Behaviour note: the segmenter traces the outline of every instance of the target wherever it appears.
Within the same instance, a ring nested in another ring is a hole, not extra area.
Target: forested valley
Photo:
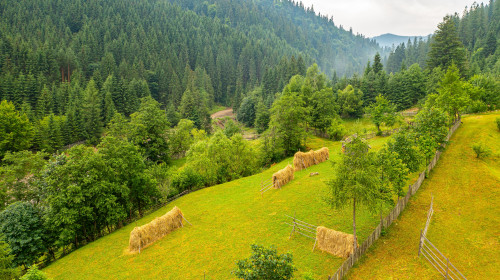
[[[381,127],[409,127],[396,112],[416,107],[420,109],[413,127],[397,135],[385,159],[408,163],[401,172],[415,171],[442,143],[448,126],[462,114],[497,110],[500,104],[500,4],[493,0],[487,5],[473,5],[460,15],[446,16],[430,40],[409,42],[390,49],[381,49],[375,41],[345,29],[334,21],[295,1],[193,0],[150,1],[114,0],[71,1],[66,0],[12,1],[0,0],[0,193],[0,258],[24,269],[41,260],[52,260],[117,229],[136,218],[152,207],[186,190],[192,191],[254,174],[306,147],[307,136],[313,134],[339,141],[349,135],[345,122],[368,114],[381,134]],[[210,112],[230,106],[237,114],[237,123],[229,119],[222,129],[212,123]],[[255,142],[243,139],[241,126],[254,130],[260,136]],[[391,151],[402,154],[405,146],[415,148],[399,159],[391,158]],[[20,271],[12,269],[12,276]]]

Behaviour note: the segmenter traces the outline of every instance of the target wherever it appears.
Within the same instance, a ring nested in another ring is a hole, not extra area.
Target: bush
[[[241,130],[238,126],[232,119],[228,119],[225,123],[224,133],[228,139],[229,138],[233,136],[233,135],[241,132]]]
[[[146,171],[150,176],[150,177],[155,179],[157,183],[158,189],[161,195],[162,199],[168,198],[178,194],[178,190],[172,186],[172,181],[174,170],[164,163],[156,164],[150,166]]]
[[[467,113],[477,113],[484,112],[488,110],[488,106],[483,101],[479,100],[474,100],[476,101],[472,101],[470,105],[467,108]]]
[[[297,270],[293,264],[292,255],[289,253],[278,255],[277,251],[274,247],[268,248],[270,249],[257,245],[251,245],[252,249],[252,255],[248,258],[237,262],[237,269],[232,272],[240,279],[251,280],[263,279],[274,280],[281,280],[292,279],[295,271]]]
[[[490,155],[491,154],[491,150],[483,143],[476,143],[472,145],[472,148],[476,154],[476,157],[479,158],[486,157]]]
[[[498,130],[500,131],[500,117],[498,118],[496,118],[496,122]]]
[[[197,173],[191,168],[187,167],[182,169],[176,174],[175,174],[172,180],[172,187],[176,189],[178,193],[187,190],[194,190],[202,188],[204,184],[204,179],[201,175]]]
[[[340,119],[336,118],[337,119],[333,119],[331,125],[328,129],[327,132],[330,138],[336,141],[342,140],[347,131],[345,128],[345,127]]]
[[[40,271],[37,266],[38,265],[34,265],[30,267],[27,272],[24,276],[19,279],[23,280],[47,280],[49,279],[44,272]]]

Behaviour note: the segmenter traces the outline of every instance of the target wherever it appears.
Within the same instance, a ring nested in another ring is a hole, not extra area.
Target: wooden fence
[[[433,197],[432,197],[430,206],[427,217],[427,220],[422,234],[425,235],[427,234],[428,228],[430,224],[430,221],[434,211],[433,208]]]
[[[286,225],[292,226],[292,231],[290,232],[289,239],[293,236],[294,233],[298,233],[308,238],[315,240],[315,242],[312,249],[314,251],[317,241],[316,234],[317,226],[308,223],[295,218],[295,214],[293,218],[292,216],[284,215],[290,219],[289,222],[285,222]]]
[[[343,278],[356,262],[380,236],[383,228],[387,228],[398,218],[400,214],[405,208],[409,200],[418,190],[425,179],[426,173],[432,170],[439,159],[441,152],[437,150],[435,156],[424,172],[421,172],[416,182],[412,185],[410,185],[407,194],[402,198],[398,198],[398,202],[388,215],[384,218],[370,235],[351,255],[338,269],[333,275],[328,278],[330,280],[338,280]],[[445,141],[448,141],[453,134],[460,125],[461,123],[459,118],[451,127]]]
[[[442,275],[446,279],[466,279],[454,265],[428,240],[426,236],[434,210],[433,209],[433,198],[432,198],[427,217],[427,220],[424,228],[421,232],[419,243],[419,248],[418,255],[424,256]]]
[[[360,137],[367,140],[373,138],[377,136],[377,132],[372,132],[374,133],[371,133],[360,135],[355,134],[347,137],[342,141],[346,142],[350,142],[351,138],[354,137]],[[388,136],[400,131],[402,129],[400,126],[399,128],[395,128],[390,130],[385,130],[381,132],[382,134],[382,136]]]
[[[422,231],[419,244],[419,256],[421,255],[425,257],[441,274],[445,279],[457,280],[459,279],[468,280],[450,261],[447,257],[446,257],[428,240]]]
[[[263,195],[266,191],[270,190],[273,186],[273,184],[272,177],[271,179],[264,181],[261,182],[261,187],[260,189],[261,197],[263,197]]]

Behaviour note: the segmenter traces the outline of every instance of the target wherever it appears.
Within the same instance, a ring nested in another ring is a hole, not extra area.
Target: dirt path
[[[230,117],[234,119],[235,115],[232,108],[228,108],[223,110],[212,114],[211,117],[213,119],[226,117]]]

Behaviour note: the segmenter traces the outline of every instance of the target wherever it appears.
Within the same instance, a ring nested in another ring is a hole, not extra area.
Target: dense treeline
[[[438,29],[429,40],[416,40],[397,46],[388,57],[384,68],[381,63],[381,58],[377,55],[372,63],[367,65],[362,76],[353,75],[352,77],[338,79],[334,76],[333,82],[337,84],[337,89],[342,89],[349,84],[363,92],[363,106],[368,106],[375,101],[375,97],[380,94],[384,96],[400,110],[409,108],[423,102],[428,94],[435,93],[439,90],[439,82],[453,63],[459,70],[461,77],[468,79],[464,85],[472,101],[466,109],[467,112],[479,112],[500,107],[500,86],[499,82],[500,72],[500,42],[497,37],[500,32],[500,6],[497,1],[490,1],[489,5],[480,5],[474,4],[470,9],[466,9],[462,18],[456,14],[444,17],[443,22],[438,25]]]
[[[316,59],[326,73],[351,74],[361,70],[364,63],[378,48],[375,42],[335,26],[332,19],[316,15],[313,10],[293,1],[134,1],[124,0],[102,1],[46,1],[0,1],[0,99],[13,102],[16,108],[26,115],[34,127],[33,149],[53,152],[68,144],[86,140],[96,145],[100,133],[116,111],[128,117],[139,108],[141,98],[150,95],[169,111],[169,121],[173,127],[181,117],[192,120],[198,128],[207,130],[209,126],[208,112],[214,103],[239,106],[246,93],[260,85],[265,95],[264,102],[269,108],[274,100],[275,93],[280,91],[293,75],[305,73],[306,66]]]
[[[458,67],[464,69],[462,74],[471,77],[477,74],[493,73],[497,75],[500,74],[500,56],[498,36],[500,33],[500,4],[494,0],[490,0],[488,5],[474,3],[468,8],[466,7],[461,16],[458,14],[450,15],[446,21],[450,23],[448,29],[454,27],[465,53],[458,54],[456,64],[465,64]],[[430,46],[438,40],[437,36],[433,36],[430,40],[425,41],[421,40],[399,45],[391,52],[387,60],[387,71],[395,73],[417,62],[422,68],[426,68],[428,62],[431,69],[440,64],[428,57],[428,52],[431,50]],[[436,49],[436,53],[443,50]]]
[[[267,68],[277,65],[282,57],[294,56],[309,63],[315,59],[325,71],[351,74],[360,70],[367,58],[377,50],[375,42],[336,27],[331,19],[316,16],[315,12],[293,2],[251,1],[126,1],[122,0],[104,1],[48,1],[22,2],[1,1],[0,8],[2,15],[0,34],[0,68],[2,72],[2,98],[14,101],[18,107],[26,100],[32,109],[37,107],[40,94],[45,85],[55,96],[61,82],[79,79],[81,84],[93,77],[99,89],[110,74],[116,77],[115,85],[122,87],[113,96],[119,113],[127,113],[135,108],[124,108],[119,99],[135,99],[126,90],[132,80],[146,81],[153,97],[165,106],[171,103],[179,106],[188,79],[186,69],[200,69],[208,74],[213,89],[212,100],[218,103],[230,104],[234,95],[240,94],[261,83]],[[65,113],[66,104],[54,104],[53,113]]]

